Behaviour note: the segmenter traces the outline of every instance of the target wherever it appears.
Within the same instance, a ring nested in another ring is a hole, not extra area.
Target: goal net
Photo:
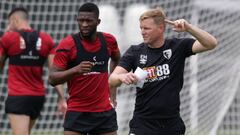
[[[0,31],[2,34],[7,24],[7,15],[13,7],[21,5],[29,9],[30,13],[31,26],[38,30],[45,31],[52,35],[56,43],[66,36],[78,31],[78,27],[75,20],[75,16],[80,5],[86,2],[94,2],[98,4],[100,8],[100,17],[102,20],[98,30],[112,33],[117,38],[122,54],[132,44],[139,44],[142,40],[140,32],[138,19],[140,14],[147,9],[151,7],[160,6],[165,10],[168,18],[172,20],[183,18],[214,35],[218,39],[219,45],[215,50],[193,56],[187,59],[186,63],[183,89],[180,94],[181,98],[181,115],[186,125],[186,135],[236,135],[240,134],[240,44],[240,26],[240,2],[236,0],[203,0],[199,1],[195,0],[151,0],[147,1],[143,0],[71,0],[67,1],[61,0],[41,0],[37,1],[29,0],[0,0]],[[35,134],[48,135],[52,134],[57,135],[63,134],[63,118],[57,115],[56,109],[57,101],[57,94],[51,86],[47,82],[48,72],[45,67],[44,77],[46,90],[46,102],[44,108],[38,121],[32,132]],[[129,129],[128,125],[131,118],[134,107],[135,97],[135,88],[130,86],[122,85],[118,90],[118,94],[117,98],[118,104],[116,108],[119,128],[118,135],[127,135]],[[12,133],[7,116],[4,112],[4,104],[7,94],[7,66],[5,66],[3,74],[1,74],[0,87],[0,135]],[[172,31],[168,26],[166,32],[166,37],[192,37],[187,33],[177,33]]]

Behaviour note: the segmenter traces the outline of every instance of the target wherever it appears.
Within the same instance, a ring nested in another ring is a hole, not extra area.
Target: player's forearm
[[[57,92],[58,96],[58,111],[63,113],[64,115],[66,112],[67,108],[67,104],[65,99],[64,94],[63,84],[59,84],[61,85],[56,85],[55,88]]]
[[[2,55],[0,55],[0,73],[4,72],[3,71],[3,70],[5,63],[6,57]]]
[[[110,99],[111,103],[114,108],[117,106],[117,88],[113,87],[110,87]]]
[[[217,46],[217,42],[216,38],[207,32],[197,27],[190,24],[190,26],[187,30],[187,32],[188,32],[193,36],[206,48],[210,50],[211,49],[215,48]]]
[[[3,71],[4,63],[0,62],[0,75]]]
[[[112,73],[114,69],[115,69],[119,62],[121,56],[120,55],[120,51],[119,53],[115,53],[115,55],[111,56],[110,67],[110,73]]]
[[[109,78],[109,81],[110,87],[117,87],[121,85],[122,83],[122,82],[119,77],[121,76],[115,73],[112,73]]]
[[[112,99],[116,99],[116,95],[117,89],[116,87],[110,87],[110,95]]]
[[[55,86],[59,84],[62,84],[70,80],[76,75],[78,74],[77,70],[76,72],[74,68],[71,68],[71,69],[63,71],[50,71],[49,78],[49,83],[53,86]]]
[[[56,84],[55,88],[57,92],[58,96],[59,101],[60,100],[64,100],[65,98],[64,99],[64,94],[63,85],[61,84],[57,85]]]
[[[112,73],[114,69],[115,69],[118,64],[119,60],[115,61],[111,60],[110,63],[110,73]]]

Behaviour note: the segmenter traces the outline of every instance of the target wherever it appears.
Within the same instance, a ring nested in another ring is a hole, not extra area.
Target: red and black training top
[[[90,61],[95,63],[95,65],[90,73],[81,75],[75,75],[72,79],[68,81],[68,90],[69,96],[68,101],[68,111],[89,112],[101,112],[110,110],[112,107],[110,104],[109,96],[108,73],[108,59],[113,55],[120,52],[115,38],[115,37],[107,33],[98,33],[97,38],[93,42],[81,39],[78,34],[72,35],[74,36],[69,36],[62,40],[56,50],[56,54],[54,60],[54,65],[60,68],[64,69],[68,69],[78,64],[82,61]]]
[[[9,58],[8,79],[8,95],[13,96],[41,96],[45,95],[45,91],[42,77],[43,75],[43,66],[49,54],[54,54],[54,44],[53,40],[51,36],[43,32],[39,32],[31,29],[27,29],[25,30],[8,32],[3,35],[0,41],[0,55],[5,55]]]

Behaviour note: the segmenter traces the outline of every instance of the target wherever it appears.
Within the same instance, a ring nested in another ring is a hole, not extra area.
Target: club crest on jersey
[[[140,54],[142,55],[140,55],[140,61],[139,59],[140,64],[146,64],[147,60],[147,55]]]
[[[172,50],[170,49],[165,50],[163,51],[163,55],[166,59],[170,59],[172,55]]]

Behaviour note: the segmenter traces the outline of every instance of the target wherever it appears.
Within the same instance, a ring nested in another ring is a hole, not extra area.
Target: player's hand
[[[121,82],[128,85],[132,84],[136,84],[138,82],[138,78],[137,77],[134,73],[130,72],[129,73],[123,74],[121,74],[119,79],[120,79]]]
[[[172,29],[177,32],[184,32],[188,31],[189,27],[190,29],[190,24],[184,19],[180,19],[175,21],[171,21],[167,19],[165,19],[165,23],[172,25],[173,28]]]
[[[80,75],[81,74],[82,74],[91,72],[92,66],[93,68],[93,63],[89,61],[82,61],[80,64],[75,67],[74,67]]]
[[[113,108],[116,108],[117,106],[117,101],[115,97],[115,99],[111,98],[110,101]]]

